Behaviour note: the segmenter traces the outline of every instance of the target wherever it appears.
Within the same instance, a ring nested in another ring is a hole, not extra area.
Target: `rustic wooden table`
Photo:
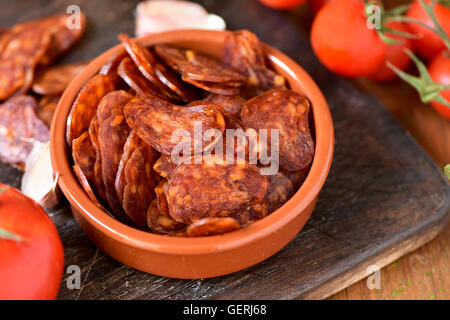
[[[361,280],[330,298],[335,300],[349,299],[450,299],[450,225],[448,225],[441,234],[429,243],[400,259],[388,267],[382,269],[381,273],[382,279],[382,289],[374,291],[367,289],[366,280]],[[355,86],[363,91],[369,92],[378,97],[394,116],[404,129],[410,133],[428,153],[437,164],[442,168],[450,161],[450,122],[437,114],[431,107],[422,103],[413,89],[401,81],[397,80],[386,85],[378,84],[365,80],[358,80],[354,82]]]
[[[448,225],[440,235],[422,247],[403,257],[381,271],[382,286],[381,290],[368,290],[365,279],[354,284],[330,298],[335,300],[348,299],[371,299],[375,300],[386,299],[450,299],[450,225]],[[421,145],[441,168],[450,161],[450,122],[439,116],[432,108],[422,103],[412,89],[400,81],[395,81],[387,85],[375,84],[366,80],[359,80],[354,82],[355,86],[364,91],[370,92],[377,96],[392,113],[396,119]]]
[[[200,281],[181,281],[145,275],[120,264],[107,257],[90,242],[78,228],[64,205],[50,214],[58,226],[66,248],[66,261],[77,261],[84,271],[83,290],[73,292],[61,287],[60,299],[85,298],[234,298],[265,298],[326,297],[344,284],[353,282],[351,272],[340,281],[339,267],[331,268],[342,259],[347,258],[346,267],[361,270],[355,259],[363,259],[367,255],[386,259],[411,250],[401,249],[401,242],[396,243],[396,254],[382,255],[377,246],[372,244],[378,236],[383,240],[382,233],[391,235],[387,244],[395,243],[396,229],[402,237],[407,229],[403,223],[381,209],[371,214],[368,210],[363,217],[374,219],[372,228],[377,228],[380,222],[393,222],[381,232],[370,234],[346,227],[346,219],[358,217],[357,200],[375,202],[386,199],[409,201],[404,192],[409,189],[408,182],[419,199],[418,188],[426,187],[441,192],[443,187],[435,188],[427,179],[426,174],[436,175],[419,150],[406,139],[390,118],[370,96],[360,95],[322,70],[309,52],[303,36],[297,34],[305,32],[311,19],[305,8],[282,14],[263,8],[256,0],[238,1],[200,1],[215,12],[223,15],[232,28],[251,28],[271,44],[281,49],[305,66],[322,87],[330,101],[335,122],[338,146],[334,167],[316,212],[303,231],[288,247],[276,256],[255,267],[227,277]],[[448,226],[434,241],[381,270],[381,290],[368,290],[364,279],[332,297],[332,299],[448,299],[450,284],[449,264],[450,260],[449,246],[450,230]],[[392,112],[403,127],[410,132],[440,166],[450,161],[449,140],[450,124],[439,117],[427,106],[421,104],[412,90],[400,82],[383,86],[360,80],[351,84],[359,90],[375,94]],[[132,32],[132,12],[136,2],[78,0],[79,5],[88,13],[88,30],[81,44],[67,56],[67,61],[84,60],[95,56],[116,43],[115,36],[120,32]],[[355,133],[365,135],[363,139],[382,139],[388,134],[393,135],[384,148],[386,155],[377,156],[377,145],[367,149],[367,157],[359,158],[360,166],[352,169],[354,175],[363,175],[371,159],[388,161],[388,172],[376,165],[369,168],[383,174],[394,174],[401,182],[402,193],[379,180],[375,173],[366,177],[369,183],[379,184],[366,191],[367,187],[344,172],[353,166],[348,160],[348,156],[359,157],[349,149],[359,141],[346,136],[345,127],[351,124]],[[29,19],[64,10],[71,1],[55,1],[48,5],[43,2],[14,1],[1,4],[0,21],[6,26],[18,21]],[[435,206],[422,200],[413,203],[400,212],[404,221],[411,210],[411,223],[428,219],[427,212],[431,213]],[[405,181],[406,175],[393,169],[406,161],[407,155],[413,170],[423,170],[424,176],[417,174],[410,180]],[[19,184],[20,174],[1,165],[0,178],[15,186]],[[439,229],[439,223],[417,225],[434,235]],[[413,248],[427,240],[427,236],[419,235],[407,244]],[[366,121],[374,116],[387,127],[376,133],[376,125]],[[348,192],[348,206],[340,205],[341,190]],[[245,21],[235,14],[244,10],[252,13]],[[353,242],[344,238],[347,232],[355,232]],[[326,265],[311,264],[314,259],[323,259]],[[381,195],[382,188],[389,188],[390,197]],[[402,149],[398,159],[393,154],[395,148]],[[314,247],[310,239],[316,239],[322,248]],[[373,214],[387,214],[377,221]],[[415,161],[411,157],[415,153],[423,160]],[[353,91],[352,104],[345,100]],[[320,281],[328,281],[328,285],[317,286]],[[361,121],[368,126],[361,131]],[[347,122],[347,117],[355,117],[352,122]],[[327,206],[334,208],[332,216]],[[291,262],[285,266],[281,265],[282,261]],[[440,214],[441,221],[445,221],[445,215]],[[361,275],[354,275],[355,279],[362,279]],[[330,259],[324,259],[330,251]],[[367,111],[373,105],[375,110]]]
[[[371,300],[396,299],[450,299],[450,225],[448,225],[441,234],[427,244],[403,257],[381,271],[382,288],[378,290],[368,290],[365,278],[338,293],[330,297],[330,299],[337,300],[366,299]],[[415,91],[401,80],[397,80],[384,84],[375,83],[366,79],[357,79],[351,83],[361,91],[370,93],[376,96],[393,115],[403,128],[414,137],[441,169],[450,162],[450,122],[437,114],[431,107],[421,102]],[[311,14],[307,5],[287,14],[296,18],[304,30],[309,30],[312,20]],[[408,0],[384,0],[383,2],[386,8],[390,8],[411,2]],[[414,67],[410,67],[410,71],[414,72]]]

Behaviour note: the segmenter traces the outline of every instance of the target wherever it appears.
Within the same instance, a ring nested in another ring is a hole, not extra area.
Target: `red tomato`
[[[294,8],[307,1],[308,0],[260,0],[260,2],[269,7],[273,9],[280,10],[289,10]]]
[[[310,0],[309,3],[311,10],[314,14],[317,14],[322,7],[326,4],[335,0]]]
[[[386,49],[386,55],[385,62],[372,74],[368,76],[369,79],[381,82],[385,82],[393,79],[398,76],[386,65],[386,62],[390,62],[395,66],[404,71],[410,64],[411,60],[404,50],[408,49],[412,50],[412,43],[410,39],[402,37],[397,35],[393,35],[386,33],[386,35],[390,38],[403,41],[402,43],[389,45],[385,43]],[[386,24],[387,27],[400,31],[407,32],[407,28],[404,23],[392,21]]]
[[[444,49],[445,45],[440,37],[432,31],[420,25],[411,22],[407,24],[412,34],[422,35],[421,39],[415,39],[413,42],[414,49],[425,59],[431,59]],[[433,27],[435,26],[418,0],[416,0],[411,5],[407,13],[408,17],[416,19],[429,26]],[[435,6],[434,13],[439,23],[442,27],[446,34],[450,36],[450,8],[438,3]],[[425,1],[429,4],[430,0]]]
[[[311,35],[312,48],[319,59],[327,68],[336,73],[344,76],[353,77],[366,76],[373,73],[382,64],[385,59],[386,53],[386,46],[374,29],[369,29],[366,24],[367,22],[364,12],[365,7],[363,2],[359,0],[341,0],[330,2],[323,7],[316,16],[312,26]]]
[[[428,67],[428,71],[431,77],[435,82],[445,84],[450,84],[450,59],[443,51],[433,59]],[[430,104],[436,111],[444,117],[450,120],[450,108],[438,102],[432,101]],[[450,103],[450,90],[445,90],[440,94]]]
[[[4,191],[0,194],[0,300],[25,299],[56,299],[62,275],[64,263],[64,251],[56,227],[43,209],[36,203],[11,186],[5,190],[5,185],[0,184],[0,188]],[[4,232],[14,235],[13,239]]]

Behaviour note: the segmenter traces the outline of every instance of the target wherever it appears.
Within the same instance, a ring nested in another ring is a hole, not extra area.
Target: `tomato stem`
[[[12,240],[20,242],[22,239],[20,236],[13,233],[4,229],[0,228],[0,239],[8,240]]]
[[[418,35],[412,34],[411,33],[398,30],[387,27],[384,27],[384,31],[387,33],[394,35],[397,35],[405,38],[414,39],[418,39],[422,36]]]
[[[9,186],[7,185],[3,185],[5,186],[0,187],[0,195],[5,191],[9,189]]]
[[[450,164],[447,164],[444,168],[444,172],[447,178],[450,180]]]
[[[421,37],[411,33],[393,29],[386,26],[386,23],[397,18],[394,17],[400,16],[410,8],[410,4],[399,6],[390,10],[385,10],[382,3],[377,3],[377,1],[371,0],[365,0],[365,15],[367,19],[370,19],[372,14],[372,10],[371,6],[376,6],[379,8],[380,20],[380,25],[376,29],[376,31],[381,40],[385,42],[386,44],[391,45],[399,44],[404,42],[404,40],[394,39],[388,36],[387,34],[396,35],[406,38],[410,38],[413,39]]]
[[[17,241],[21,241],[22,239],[20,236],[13,233],[4,229],[0,228],[0,239],[11,240]],[[0,187],[0,195],[10,188],[10,186],[6,185]]]
[[[441,94],[444,91],[450,89],[450,85],[446,84],[437,83],[432,80],[424,64],[415,54],[406,48],[405,51],[413,61],[419,71],[419,77],[411,75],[405,72],[388,62],[387,65],[392,70],[402,79],[416,89],[420,96],[422,102],[427,103],[434,101],[439,102],[449,108],[450,108],[450,102],[443,98]],[[414,23],[426,28],[437,34],[442,39],[449,52],[450,50],[450,39],[439,23],[434,13],[434,8],[437,3],[440,3],[444,0],[432,0],[429,5],[423,0],[418,0],[434,25],[433,27],[413,18],[403,16],[398,13],[403,10],[391,11],[395,14],[386,17],[386,20]]]
[[[427,103],[432,101],[436,101],[441,103],[450,109],[450,103],[441,96],[442,91],[450,89],[450,85],[438,83],[434,82],[431,78],[424,63],[417,57],[414,53],[407,49],[404,50],[410,57],[415,64],[419,72],[419,77],[414,76],[407,73],[401,70],[392,64],[388,62],[387,66],[395,72],[399,77],[412,86],[416,89],[420,96],[422,102]]]
[[[426,4],[424,0],[419,0],[419,1],[428,15],[432,21],[434,25],[435,29],[435,31],[442,39],[446,46],[449,51],[450,49],[450,39],[438,21],[434,13],[434,9],[435,5],[440,1],[438,0],[433,0],[430,4],[430,5]]]

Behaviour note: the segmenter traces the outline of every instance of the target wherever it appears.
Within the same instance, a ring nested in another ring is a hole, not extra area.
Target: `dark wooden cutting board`
[[[324,298],[367,276],[367,266],[375,264],[380,268],[420,246],[438,234],[448,221],[450,204],[450,188],[442,173],[408,134],[403,131],[392,117],[374,97],[357,91],[350,84],[326,71],[314,57],[305,32],[291,16],[265,8],[255,0],[201,1],[210,11],[224,17],[230,29],[246,28],[256,33],[261,39],[289,55],[307,70],[323,90],[331,109],[334,121],[336,138],[335,153],[330,175],[321,193],[317,207],[307,225],[289,245],[266,261],[243,271],[217,278],[201,280],[177,280],[145,274],[117,262],[100,251],[83,233],[73,218],[65,202],[49,213],[56,224],[65,247],[65,265],[79,265],[82,272],[82,290],[69,290],[66,285],[67,273],[63,278],[59,298],[64,299],[269,299]],[[118,32],[134,33],[134,9],[137,1],[100,1],[76,0],[77,4],[87,13],[88,27],[83,39],[63,61],[77,61],[90,59],[117,43]],[[0,27],[11,25],[19,21],[36,18],[56,12],[64,12],[73,1],[7,1],[1,0]],[[21,174],[5,164],[0,164],[0,182],[19,187]]]

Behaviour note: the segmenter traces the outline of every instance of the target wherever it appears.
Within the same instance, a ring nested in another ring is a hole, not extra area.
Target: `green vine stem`
[[[0,187],[0,195],[5,191],[9,189],[9,186],[7,185],[3,185],[5,186]]]
[[[8,231],[4,229],[0,228],[0,239],[7,240],[11,240],[20,242],[22,239],[20,236]]]
[[[448,50],[450,50],[450,39],[438,21],[434,13],[434,9],[435,5],[440,1],[438,0],[432,0],[429,6],[424,0],[419,0],[423,7],[426,12],[432,21],[434,25],[435,28],[435,32],[439,35],[444,42]]]
[[[419,77],[414,76],[407,73],[401,70],[389,62],[387,63],[388,67],[392,69],[399,77],[412,86],[417,90],[423,103],[428,103],[432,101],[437,101],[441,103],[450,108],[450,103],[441,96],[441,92],[445,90],[450,90],[450,85],[442,84],[434,82],[431,78],[424,63],[410,50],[406,49],[405,52],[408,54],[415,64],[419,72]]]
[[[407,49],[404,50],[409,55],[419,71],[419,77],[411,75],[401,70],[387,61],[387,66],[393,70],[398,76],[417,90],[423,103],[428,103],[432,101],[440,102],[447,107],[450,108],[450,102],[445,99],[441,96],[441,91],[450,90],[450,85],[438,83],[433,81],[430,76],[425,65],[414,53]],[[450,39],[439,23],[434,13],[434,7],[438,2],[447,4],[448,0],[432,0],[429,4],[425,3],[425,0],[418,0],[433,23],[435,27],[431,27],[415,19],[399,15],[395,10],[393,15],[387,17],[386,20],[409,22],[416,23],[431,30],[437,34],[443,41],[448,50],[450,51]]]
[[[15,234],[4,229],[0,228],[0,239],[11,240],[17,241],[21,241],[22,239],[21,237]],[[0,195],[4,193],[5,191],[9,189],[9,186],[7,185],[3,185],[5,186],[0,187]]]
[[[444,172],[447,178],[450,180],[450,164],[447,164],[444,168]]]
[[[377,6],[380,10],[380,26],[376,28],[376,31],[381,40],[382,40],[387,44],[392,45],[399,44],[405,41],[400,39],[395,39],[390,36],[395,35],[405,38],[414,39],[418,39],[422,36],[390,28],[386,24],[391,20],[391,17],[401,16],[403,14],[410,8],[410,4],[398,6],[389,10],[386,10],[381,2],[377,2],[376,0],[365,0],[365,15],[367,19],[370,19],[373,13],[370,10],[373,5]]]
[[[386,16],[386,21],[393,21],[408,22],[417,24],[430,30],[437,34],[443,41],[448,50],[450,50],[450,39],[439,23],[434,13],[434,7],[437,3],[441,3],[444,5],[449,5],[450,1],[446,0],[432,0],[430,4],[428,4],[423,0],[418,0],[421,4],[429,17],[433,21],[434,27],[428,25],[416,19],[400,15],[403,9],[398,11],[394,10],[391,11],[392,14]]]

